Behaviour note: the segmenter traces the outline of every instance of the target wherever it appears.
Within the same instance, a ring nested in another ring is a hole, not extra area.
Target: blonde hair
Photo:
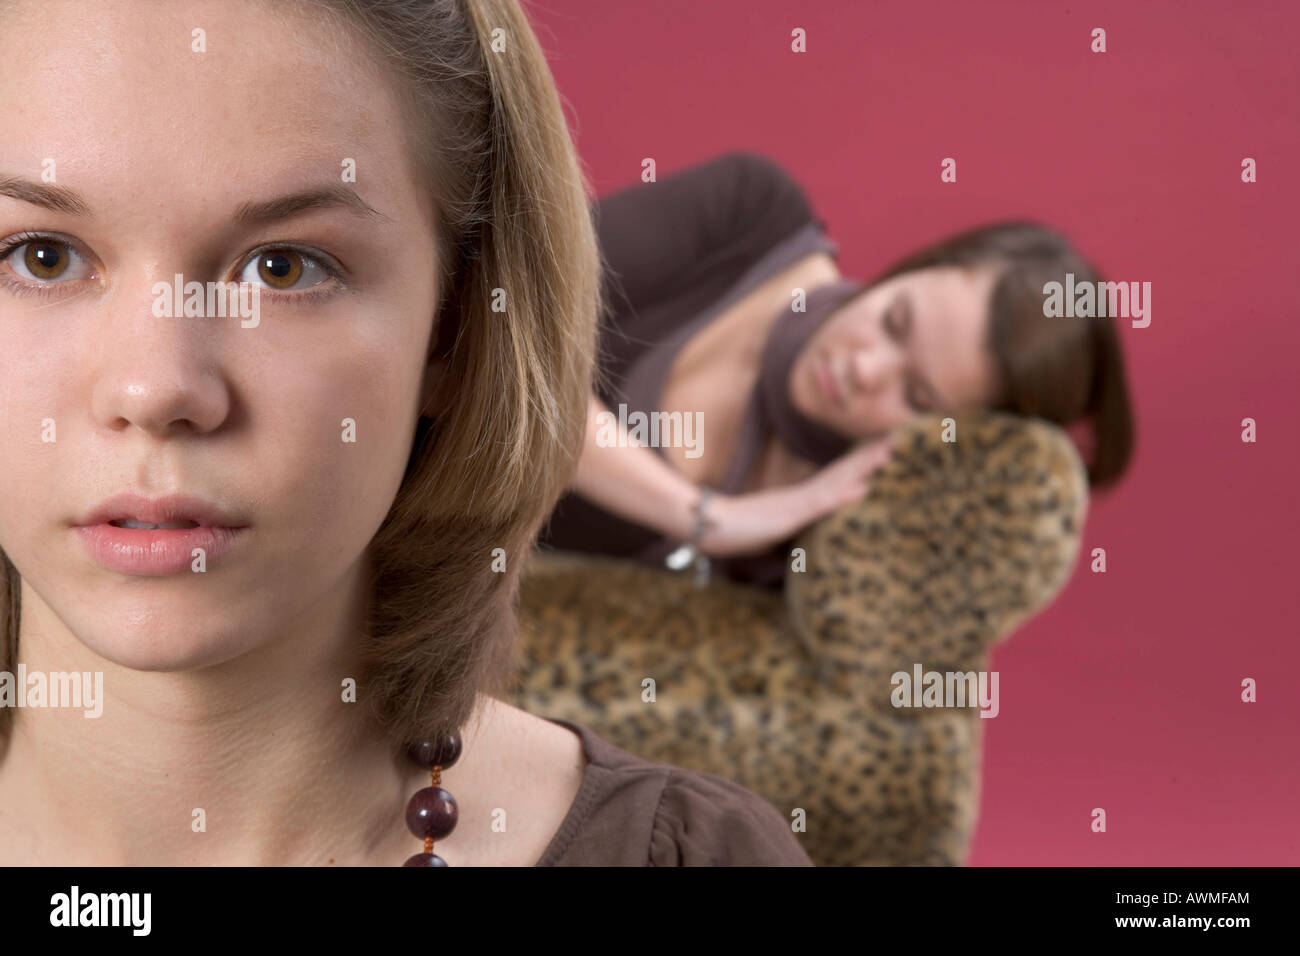
[[[572,478],[584,440],[601,296],[601,261],[582,171],[546,58],[517,0],[304,0],[317,10],[353,28],[397,78],[412,147],[439,207],[440,304],[431,352],[446,357],[450,399],[416,448],[389,513],[368,547],[372,581],[358,697],[374,706],[394,746],[461,729],[472,715],[479,692],[498,696],[510,689],[517,668],[516,611],[519,576],[540,526]],[[20,575],[0,550],[0,622],[4,625],[0,670],[12,670],[17,659],[20,612]],[[491,311],[495,290],[505,290],[505,312]],[[507,571],[494,574],[493,555],[502,548]],[[0,737],[7,731],[11,714],[0,709]]]

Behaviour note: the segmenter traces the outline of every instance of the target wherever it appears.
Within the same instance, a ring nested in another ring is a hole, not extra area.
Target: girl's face
[[[404,473],[417,415],[438,377],[426,363],[436,303],[435,213],[411,163],[394,89],[348,35],[324,22],[245,0],[97,3],[91,16],[78,0],[16,0],[0,13],[0,297],[0,543],[24,578],[24,628],[65,629],[108,660],[141,670],[174,670],[225,661],[287,633],[341,625],[320,610],[359,594],[363,551],[388,512]],[[104,501],[125,492],[152,499],[181,494],[203,500],[242,528],[221,554],[204,532],[79,530]],[[160,291],[180,274],[184,283],[246,282],[244,304],[257,303],[257,318],[187,315]],[[92,539],[113,552],[130,533],[138,535],[133,570],[93,555]],[[147,567],[147,549],[184,556],[182,568]],[[192,542],[213,546],[202,571],[187,553]]]
[[[792,403],[811,419],[853,438],[874,438],[922,414],[986,407],[994,401],[997,376],[994,356],[987,346],[989,305],[995,278],[994,271],[938,267],[910,272],[886,280],[834,312],[807,342],[791,369],[789,384]]]

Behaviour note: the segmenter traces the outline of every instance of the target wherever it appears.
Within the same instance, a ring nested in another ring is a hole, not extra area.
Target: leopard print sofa
[[[986,671],[989,650],[1055,597],[1076,564],[1087,503],[1087,477],[1075,446],[1061,429],[1040,420],[983,412],[955,417],[955,441],[945,441],[940,418],[922,419],[899,431],[891,460],[874,475],[866,498],[820,519],[798,537],[806,568],[788,570],[783,593],[715,579],[702,589],[686,574],[598,556],[539,551],[524,574],[520,596],[523,667],[514,703],[529,712],[583,722],[614,744],[649,759],[723,776],[763,796],[802,827],[801,841],[817,865],[959,865],[965,862],[977,809],[982,723],[977,707],[894,707],[894,673]]]

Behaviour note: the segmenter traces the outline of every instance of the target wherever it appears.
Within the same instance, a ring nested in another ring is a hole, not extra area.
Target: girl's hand
[[[819,518],[850,502],[861,500],[868,492],[870,475],[888,460],[891,451],[890,436],[857,447],[829,464],[810,478],[792,485],[739,495],[716,496],[706,505],[705,516],[714,523],[703,535],[699,545],[704,554],[717,557],[735,556],[761,552],[790,537]]]

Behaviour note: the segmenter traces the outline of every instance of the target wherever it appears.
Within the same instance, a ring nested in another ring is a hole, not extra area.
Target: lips
[[[184,527],[242,528],[247,524],[241,517],[200,498],[180,494],[151,499],[132,494],[120,494],[104,501],[74,524],[80,527],[103,525],[123,526],[123,522],[131,521],[153,525],[177,524]]]
[[[180,522],[153,524],[132,518],[115,520],[109,523],[116,527],[140,530],[176,530],[197,527],[197,522],[187,519]]]
[[[831,402],[838,404],[842,401],[843,394],[831,368],[829,358],[823,353],[818,359],[817,368],[818,379],[824,393]]]
[[[170,575],[209,570],[208,562],[217,562],[251,533],[242,517],[202,499],[186,495],[174,495],[153,499],[131,494],[122,494],[106,500],[76,523],[75,529],[90,557],[106,569],[127,575],[144,576]]]

